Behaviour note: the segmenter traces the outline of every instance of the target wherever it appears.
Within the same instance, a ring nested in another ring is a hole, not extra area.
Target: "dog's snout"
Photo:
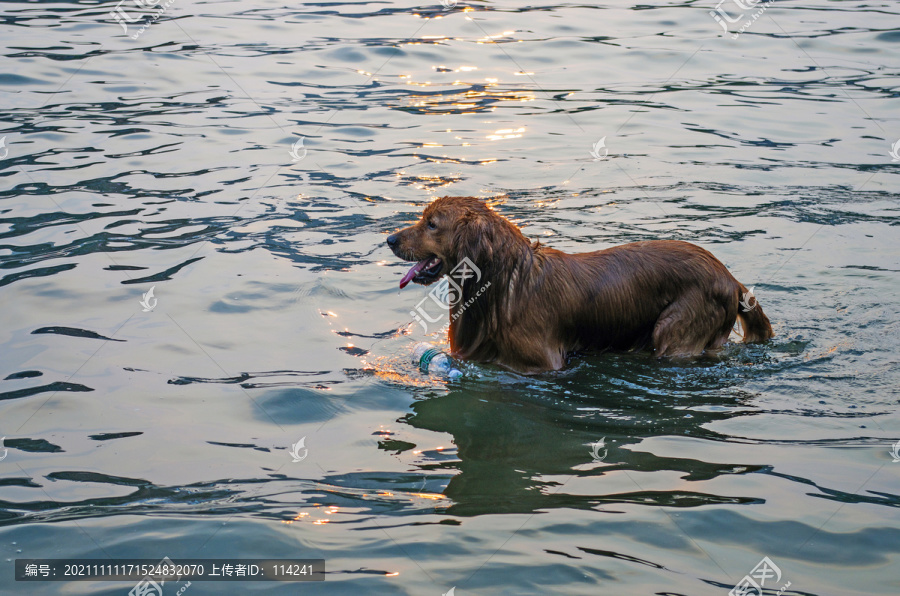
[[[399,242],[399,235],[397,234],[393,234],[388,236],[386,241],[389,247],[391,248],[395,248]]]

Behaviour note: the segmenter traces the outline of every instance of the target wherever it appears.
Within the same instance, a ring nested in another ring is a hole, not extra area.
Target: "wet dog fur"
[[[571,352],[586,350],[650,350],[659,357],[693,357],[721,348],[739,318],[744,332],[743,342],[764,342],[774,335],[768,318],[745,287],[709,251],[684,241],[664,240],[635,242],[589,253],[569,254],[527,239],[515,225],[475,197],[442,197],[429,204],[418,223],[388,236],[387,244],[399,259],[419,262],[407,276],[415,283],[429,286],[467,258],[482,272],[479,284],[472,278],[464,282],[462,299],[451,305],[449,335],[451,354],[457,358],[496,364],[526,374],[562,369]]]

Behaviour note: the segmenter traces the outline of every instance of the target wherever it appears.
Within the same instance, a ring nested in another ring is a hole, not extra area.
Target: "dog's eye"
[[[433,223],[435,222],[429,220],[427,223],[428,228],[432,230],[436,229],[437,226]]]

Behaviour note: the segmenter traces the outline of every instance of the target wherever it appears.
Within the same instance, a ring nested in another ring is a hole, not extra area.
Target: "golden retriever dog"
[[[774,336],[769,320],[753,296],[708,250],[683,241],[665,240],[635,242],[589,253],[569,254],[527,239],[516,226],[475,197],[442,197],[429,204],[418,223],[388,236],[387,244],[398,258],[416,263],[400,282],[401,289],[411,281],[426,286],[455,271],[462,262],[474,266],[481,275],[456,276],[462,294],[451,301],[449,335],[451,354],[458,358],[497,365],[526,374],[562,369],[571,352],[586,350],[650,350],[656,355],[693,357],[723,346],[738,318],[743,326],[743,342],[762,342]]]

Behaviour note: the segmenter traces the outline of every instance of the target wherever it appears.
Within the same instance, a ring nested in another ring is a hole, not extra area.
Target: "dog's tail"
[[[743,332],[743,343],[761,343],[775,336],[769,320],[758,303],[753,293],[740,283],[740,291],[737,317],[741,325]]]

